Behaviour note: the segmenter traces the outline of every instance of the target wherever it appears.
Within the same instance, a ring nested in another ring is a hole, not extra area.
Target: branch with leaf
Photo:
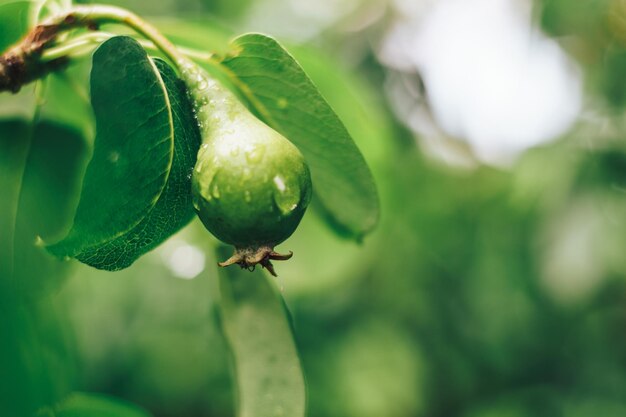
[[[39,246],[61,259],[73,258],[93,267],[113,271],[128,267],[141,256],[156,247],[198,215],[212,235],[235,248],[235,253],[220,266],[236,264],[250,271],[259,264],[275,276],[272,260],[288,260],[292,254],[275,253],[274,246],[286,240],[296,229],[310,202],[339,236],[361,240],[378,222],[378,198],[372,175],[348,131],[296,60],[273,38],[257,33],[240,35],[221,53],[177,46],[152,25],[126,9],[102,5],[80,6],[47,4],[47,8],[30,10],[33,5],[25,2],[0,5],[0,19],[14,17],[19,6],[29,10],[29,24],[15,29],[15,42],[0,57],[0,91],[15,93],[34,81],[40,98],[36,102],[31,125],[37,126],[46,105],[46,79],[61,72],[72,86],[81,82],[72,79],[71,68],[91,56],[89,98],[95,120],[93,151],[81,181],[78,201],[70,229],[60,236],[37,236]],[[260,274],[248,278],[243,271],[220,272],[221,316],[235,359],[240,390],[240,414],[260,416],[286,415],[303,416],[305,411],[305,386],[284,305],[272,282]],[[0,264],[1,275],[11,277],[17,268],[13,258]],[[63,403],[45,409],[53,415],[63,415]],[[30,137],[37,129],[26,129],[23,137]],[[16,234],[16,224],[7,236]]]

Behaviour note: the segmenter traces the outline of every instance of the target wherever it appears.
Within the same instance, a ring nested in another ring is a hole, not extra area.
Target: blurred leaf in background
[[[623,71],[626,67],[626,2],[619,0],[589,0],[573,3],[562,0],[535,0],[541,25],[547,32],[564,40],[564,45],[581,64],[586,68],[589,91],[591,96],[598,95],[603,97],[608,105],[620,109],[626,105],[626,87],[622,79]]]

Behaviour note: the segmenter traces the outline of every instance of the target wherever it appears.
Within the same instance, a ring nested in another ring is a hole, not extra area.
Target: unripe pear
[[[206,228],[220,240],[235,247],[235,254],[219,266],[238,264],[243,268],[252,268],[259,263],[275,275],[271,260],[288,260],[292,254],[282,255],[274,252],[274,247],[288,238],[294,232],[302,218],[311,199],[312,186],[309,169],[300,151],[290,141],[254,116],[236,97],[200,68],[190,63],[181,76],[188,86],[193,101],[203,143],[200,148],[192,176],[192,192],[195,209]]]

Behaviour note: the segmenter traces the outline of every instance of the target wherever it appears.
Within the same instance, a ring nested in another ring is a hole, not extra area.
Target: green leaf
[[[73,383],[74,361],[73,354],[75,347],[70,343],[66,329],[59,321],[63,315],[52,301],[52,297],[43,297],[36,301],[30,300],[26,302],[14,293],[2,293],[0,297],[0,306],[2,310],[2,320],[0,320],[0,368],[4,374],[0,381],[0,416],[30,416],[42,406],[56,402],[69,393],[69,386]]]
[[[91,98],[96,120],[97,131],[93,156],[86,171],[82,191],[73,226],[68,235],[60,242],[48,247],[53,255],[86,258],[98,248],[128,232],[139,224],[155,205],[165,187],[172,166],[174,150],[174,120],[165,86],[154,63],[147,55],[138,42],[129,37],[114,37],[102,44],[94,54],[91,76]]]
[[[0,189],[4,190],[0,204],[0,286],[12,294],[16,291],[29,296],[44,292],[63,276],[67,266],[52,257],[41,247],[36,244],[38,238],[51,239],[65,232],[74,210],[86,159],[86,147],[82,136],[67,127],[46,121],[40,122],[35,125],[21,120],[0,121]]]
[[[23,1],[17,1],[4,4],[0,4],[0,54],[1,54],[20,39],[28,31],[29,13],[31,2]]]
[[[46,92],[45,103],[40,111],[41,117],[50,120],[69,126],[83,134],[89,144],[93,144],[95,133],[95,120],[89,96],[89,74],[91,67],[91,60],[85,57],[73,60],[72,65],[62,71],[49,74],[44,81]]]
[[[120,400],[110,398],[100,395],[81,393],[74,393],[52,410],[43,410],[37,416],[44,417],[52,416],[57,417],[150,417],[149,413],[138,407]]]
[[[110,241],[87,253],[77,256],[80,261],[100,269],[117,270],[127,267],[140,256],[157,246],[189,222],[195,214],[192,203],[191,188],[191,175],[201,141],[197,123],[194,116],[190,100],[188,98],[185,85],[176,75],[173,69],[161,59],[155,59],[156,65],[166,86],[173,117],[175,136],[175,145],[173,162],[166,186],[155,206],[137,226],[115,239]]]
[[[377,192],[371,173],[363,157],[341,121],[294,58],[274,39],[258,34],[246,34],[235,39],[232,43],[233,54],[225,56],[220,62],[230,71],[233,82],[244,94],[252,106],[265,121],[295,144],[303,153],[311,169],[315,195],[325,212],[327,218],[339,233],[359,239],[374,228],[379,218],[379,204]]]
[[[63,334],[53,322],[57,316],[55,309],[44,295],[48,290],[57,286],[66,275],[68,265],[55,259],[35,243],[38,236],[47,237],[61,233],[71,219],[74,202],[78,192],[86,150],[82,137],[64,126],[45,121],[35,124],[29,121],[16,119],[0,121],[0,187],[2,194],[0,201],[0,308],[2,315],[0,322],[0,369],[9,377],[0,379],[0,415],[15,416],[29,415],[41,405],[56,401],[69,385],[72,362],[67,358],[69,349]]]
[[[370,82],[343,67],[339,68],[335,62],[335,58],[324,51],[307,46],[289,46],[289,50],[316,86],[346,127],[365,158],[375,177],[377,167],[384,166],[393,156],[393,152],[397,152],[392,124],[383,101],[372,88]],[[379,190],[383,185],[376,183]]]
[[[21,179],[26,161],[29,143],[28,138],[30,134],[28,124],[17,120],[0,122],[0,187],[3,191],[3,197],[0,208],[0,277],[6,278],[13,276],[15,221],[20,191]]]
[[[301,417],[305,416],[306,400],[306,389],[300,363],[286,309],[281,297],[267,275],[258,270],[252,274],[235,267],[220,268],[219,277],[221,317],[224,330],[234,358],[239,394],[239,405],[238,416],[243,417],[274,417],[278,416]],[[222,250],[219,257],[224,258],[229,255]]]

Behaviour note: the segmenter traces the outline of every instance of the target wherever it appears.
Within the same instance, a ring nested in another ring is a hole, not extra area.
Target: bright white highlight
[[[192,279],[199,275],[205,268],[205,255],[201,250],[194,246],[187,244],[183,244],[173,249],[166,262],[173,274],[179,278],[186,279]]]
[[[556,43],[531,26],[528,14],[513,0],[445,0],[437,3],[424,18],[397,24],[387,36],[381,55],[386,63],[405,71],[417,68],[422,75],[433,113],[438,124],[450,135],[468,140],[480,158],[488,162],[497,163],[507,162],[519,152],[563,133],[575,120],[581,108],[581,82],[579,73]]]
[[[283,179],[279,176],[275,176],[273,179],[273,180],[279,191],[284,192],[286,188],[286,186]]]

